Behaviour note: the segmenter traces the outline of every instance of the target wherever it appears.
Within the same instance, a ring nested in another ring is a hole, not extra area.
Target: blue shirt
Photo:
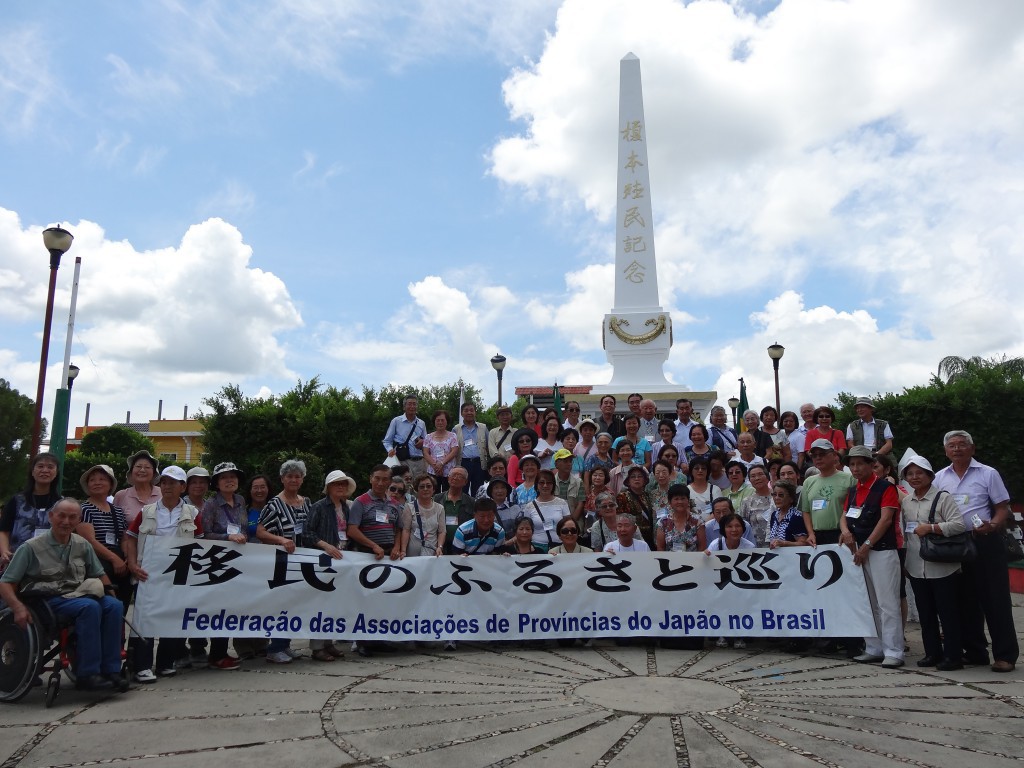
[[[423,458],[422,450],[415,445],[416,439],[426,437],[426,428],[425,423],[422,419],[416,418],[411,422],[403,414],[392,419],[382,443],[385,449],[390,452],[398,445],[405,443],[407,439],[410,457],[419,459]]]
[[[479,424],[474,423],[472,427],[462,425],[461,429],[464,441],[462,451],[462,459],[480,459],[479,440]],[[486,434],[484,438],[486,441]]]
[[[505,531],[496,522],[486,535],[481,535],[474,519],[464,523],[457,528],[452,543],[452,552],[471,554],[489,554],[505,543]]]

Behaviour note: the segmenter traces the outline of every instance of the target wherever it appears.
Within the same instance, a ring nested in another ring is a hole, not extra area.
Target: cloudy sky
[[[1024,355],[1024,88],[1024,5],[1017,0],[680,1],[282,0],[259,3],[170,0],[141,4],[41,1],[0,5],[0,376],[34,395],[48,269],[40,229],[62,221],[76,237],[59,275],[46,409],[59,376],[75,255],[84,261],[72,358],[81,367],[70,422],[80,424],[89,401],[94,423],[155,417],[159,398],[172,417],[232,381],[249,394],[279,392],[314,374],[337,386],[444,383],[463,377],[497,396],[489,358],[499,350],[509,358],[505,385],[607,382],[611,372],[600,346],[600,318],[612,306],[618,62],[630,50],[641,58],[662,302],[674,312],[676,342],[665,371],[680,387],[733,395],[743,375],[754,406],[773,399],[768,344],[786,346],[781,375],[783,407],[925,383],[943,355]]]

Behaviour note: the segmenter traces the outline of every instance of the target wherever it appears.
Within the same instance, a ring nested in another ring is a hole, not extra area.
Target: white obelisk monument
[[[666,380],[663,369],[672,344],[672,317],[660,306],[650,192],[646,125],[644,115],[640,60],[630,52],[620,61],[620,90],[618,132],[617,211],[614,305],[603,321],[602,338],[608,361],[613,365],[613,376],[608,385],[594,388],[593,392],[666,391],[678,388]]]

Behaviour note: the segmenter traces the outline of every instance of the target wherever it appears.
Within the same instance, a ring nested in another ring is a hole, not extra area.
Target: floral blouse
[[[664,535],[666,551],[677,551],[696,552],[698,548],[698,540],[697,535],[701,524],[691,514],[684,527],[678,528],[671,514],[657,521]]]
[[[428,434],[423,441],[423,450],[424,454],[429,454],[436,462],[452,451],[458,444],[458,440],[457,435],[453,432],[448,432],[447,437],[443,440],[438,440],[433,433]],[[455,457],[443,465],[442,469],[441,476],[447,477],[457,461]],[[437,474],[433,467],[428,466],[427,470],[429,474],[435,475]]]

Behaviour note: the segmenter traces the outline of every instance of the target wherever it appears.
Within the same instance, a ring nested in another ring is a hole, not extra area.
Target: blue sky
[[[261,4],[167,1],[132,7],[112,2],[4,4],[0,13],[0,377],[33,394],[47,271],[39,230],[61,220],[77,237],[60,273],[48,392],[57,384],[74,255],[84,260],[73,359],[79,366],[71,422],[79,424],[90,401],[93,423],[155,416],[157,399],[172,416],[232,381],[251,394],[278,392],[314,374],[337,386],[441,383],[463,377],[496,396],[489,357],[499,350],[509,358],[505,390],[521,384],[604,383],[611,375],[600,346],[600,320],[612,303],[618,59],[632,50],[643,68],[662,303],[673,310],[676,343],[665,370],[682,387],[731,395],[743,375],[756,405],[772,400],[771,365],[764,348],[777,340],[788,348],[782,363],[783,405],[826,401],[841,390],[872,394],[925,382],[943,355],[1022,354],[1020,285],[1024,96],[1012,84],[1023,77],[1024,9],[1016,2],[991,3],[988,15],[949,3],[798,0],[771,2],[463,1],[374,3],[294,0]]]

